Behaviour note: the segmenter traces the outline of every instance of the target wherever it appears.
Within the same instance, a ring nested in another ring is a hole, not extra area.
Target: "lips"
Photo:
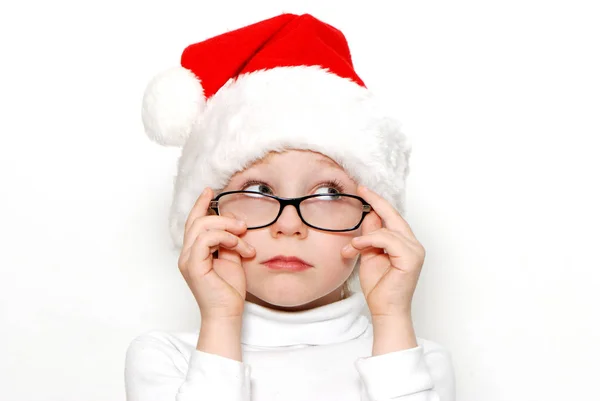
[[[301,259],[294,256],[287,256],[279,255],[261,263],[272,269],[282,270],[299,271],[308,269],[314,266]]]

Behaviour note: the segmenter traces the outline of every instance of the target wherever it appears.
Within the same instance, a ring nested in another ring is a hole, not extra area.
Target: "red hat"
[[[411,147],[396,121],[383,111],[354,69],[348,44],[342,32],[310,15],[284,14],[190,45],[182,52],[181,65],[160,74],[150,81],[144,95],[142,115],[145,129],[149,137],[162,145],[183,146],[171,212],[171,231],[176,244],[182,245],[183,228],[190,209],[205,186],[218,190],[226,185],[231,176],[272,151],[291,149],[307,149],[322,153],[337,161],[355,179],[377,191],[403,212],[405,180]]]
[[[308,14],[299,16],[291,14],[284,14],[190,45],[183,52],[181,59],[181,68],[171,69],[157,76],[146,92],[143,111],[143,121],[149,136],[160,144],[180,146],[185,142],[197,114],[202,112],[206,99],[210,98],[228,81],[240,75],[279,67],[304,66],[318,66],[341,77],[352,79],[357,85],[366,86],[354,70],[348,45],[342,32]],[[180,111],[173,110],[176,106]],[[185,116],[180,115],[184,110]]]

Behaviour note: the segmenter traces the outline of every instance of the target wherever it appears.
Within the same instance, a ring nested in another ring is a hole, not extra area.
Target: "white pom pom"
[[[154,77],[148,84],[143,97],[142,120],[147,135],[154,141],[165,146],[183,146],[189,135],[196,119],[204,109],[206,102],[202,86],[198,78],[188,69],[178,66],[162,72]]]

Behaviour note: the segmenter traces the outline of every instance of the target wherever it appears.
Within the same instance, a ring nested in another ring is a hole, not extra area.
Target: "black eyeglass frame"
[[[312,228],[329,232],[346,232],[356,230],[362,223],[364,219],[373,209],[371,205],[367,203],[364,199],[356,195],[340,193],[330,194],[316,194],[293,198],[284,198],[262,193],[260,192],[239,190],[241,191],[228,191],[222,193],[210,201],[209,209],[212,209],[219,216],[218,203],[219,199],[226,195],[240,193],[256,194],[276,200],[279,202],[279,211],[276,217],[269,223],[265,225],[254,227],[248,227],[248,230],[264,228],[274,224],[282,214],[284,208],[289,205],[294,206],[298,215],[304,224]],[[336,230],[330,229],[326,229],[312,225],[305,221],[300,210],[300,204],[303,200],[319,197],[324,197],[341,196],[353,198],[362,202],[363,208],[362,215],[360,220],[353,228]]]

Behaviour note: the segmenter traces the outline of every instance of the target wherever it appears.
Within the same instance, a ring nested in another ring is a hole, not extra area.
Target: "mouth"
[[[286,256],[279,255],[261,263],[271,269],[277,270],[294,271],[300,271],[308,269],[314,266],[299,258],[292,256]]]

